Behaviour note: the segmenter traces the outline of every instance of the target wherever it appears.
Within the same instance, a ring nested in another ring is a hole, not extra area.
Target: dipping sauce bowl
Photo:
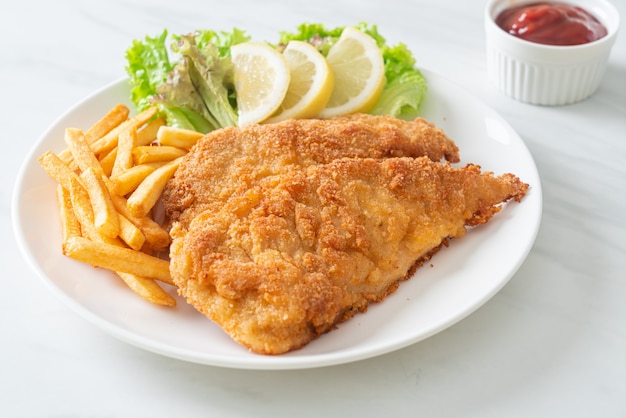
[[[485,9],[485,26],[488,75],[500,91],[517,100],[531,104],[552,106],[569,104],[581,101],[589,97],[598,89],[606,68],[612,47],[615,42],[621,21],[616,9],[608,0],[569,0],[549,1],[527,0],[489,0]],[[506,20],[501,14],[522,7]],[[576,44],[566,44],[568,38]]]

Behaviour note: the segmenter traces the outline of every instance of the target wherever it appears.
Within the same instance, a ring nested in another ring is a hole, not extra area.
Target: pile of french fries
[[[57,198],[61,223],[63,255],[114,272],[137,294],[147,301],[164,306],[176,306],[176,300],[162,287],[162,283],[174,286],[169,269],[169,261],[159,255],[166,254],[170,243],[170,236],[155,216],[155,208],[167,181],[171,178],[186,153],[202,135],[197,132],[169,127],[162,118],[158,117],[156,108],[151,108],[131,117],[129,107],[120,103],[108,111],[106,115],[85,131],[78,128],[66,128],[65,133],[66,149],[57,154],[47,151],[38,160],[45,170],[57,183]]]

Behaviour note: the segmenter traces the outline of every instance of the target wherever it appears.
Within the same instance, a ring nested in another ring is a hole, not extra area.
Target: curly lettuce
[[[143,110],[151,106],[150,100],[156,93],[157,88],[166,82],[169,74],[174,67],[175,63],[171,61],[169,49],[166,44],[168,37],[168,31],[164,30],[160,35],[154,37],[146,36],[144,40],[134,40],[131,45],[126,51],[125,57],[127,62],[126,71],[130,78],[131,92],[131,99],[139,110]]]
[[[131,99],[139,111],[151,106],[158,106],[160,113],[166,118],[168,125],[205,132],[224,127],[236,125],[237,117],[232,64],[230,60],[230,47],[235,44],[248,41],[250,37],[238,29],[234,29],[230,32],[200,31],[193,34],[169,36],[167,29],[155,37],[146,36],[144,40],[135,40],[126,52],[127,72],[130,78],[131,90]]]

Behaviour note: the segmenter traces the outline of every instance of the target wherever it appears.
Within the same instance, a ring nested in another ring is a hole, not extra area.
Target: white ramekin
[[[538,105],[565,105],[584,100],[596,91],[601,81],[619,28],[620,20],[616,8],[606,0],[558,0],[582,7],[596,17],[607,29],[607,36],[587,44],[571,46],[557,46],[540,44],[524,40],[509,34],[495,24],[495,19],[500,12],[507,8],[528,3],[537,3],[539,0],[489,0],[485,10],[485,21],[488,76],[503,93],[517,100]]]

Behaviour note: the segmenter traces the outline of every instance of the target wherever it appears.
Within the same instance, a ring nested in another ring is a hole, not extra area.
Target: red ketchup
[[[501,28],[512,35],[532,42],[551,45],[579,45],[595,41],[607,35],[607,30],[598,20],[583,8],[563,3],[549,2],[539,2],[513,7],[505,10],[498,15],[495,22]]]

